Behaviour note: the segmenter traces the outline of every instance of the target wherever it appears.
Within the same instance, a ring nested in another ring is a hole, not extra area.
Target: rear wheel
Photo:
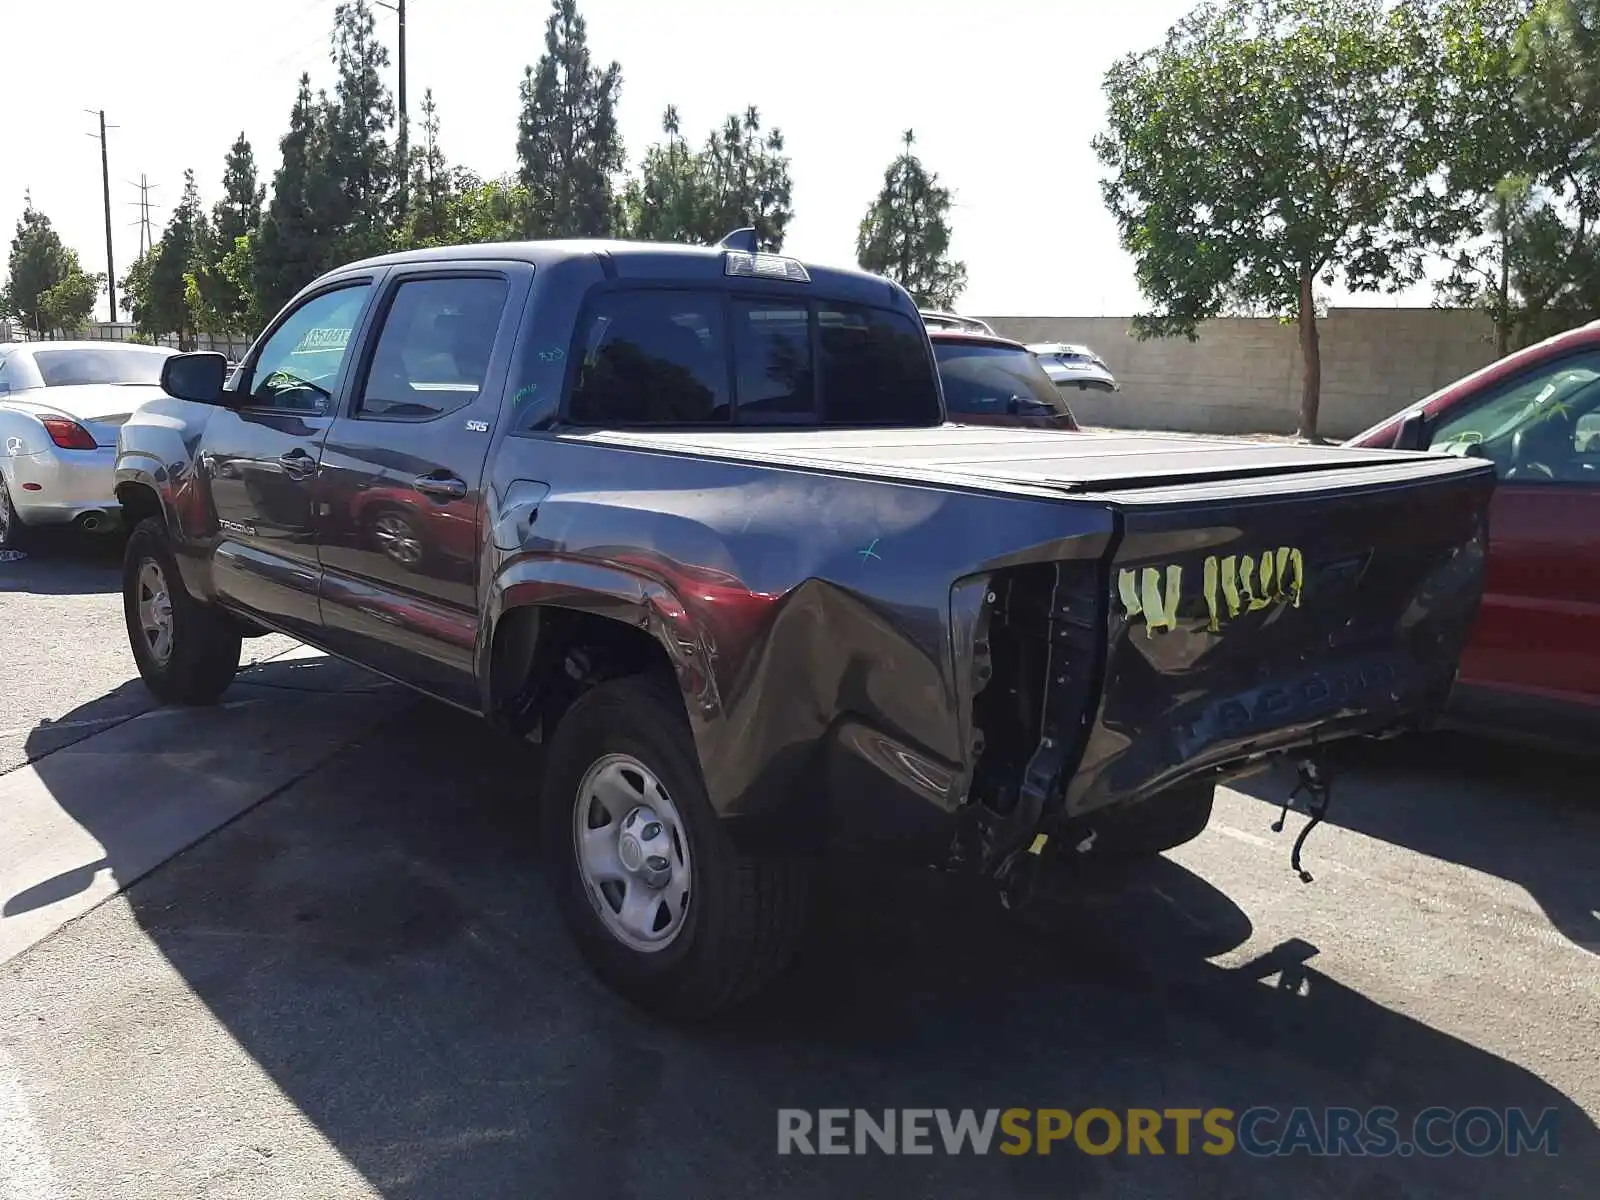
[[[4,475],[0,473],[0,551],[20,549],[24,534],[24,525],[14,506]]]
[[[1108,856],[1126,858],[1148,857],[1179,846],[1199,836],[1209,823],[1214,801],[1215,784],[1205,782],[1183,786],[1159,794],[1143,802],[1094,814],[1086,821],[1096,834],[1095,851]]]
[[[129,539],[125,553],[123,583],[125,619],[132,649],[143,682],[158,699],[169,704],[200,705],[214,703],[233,680],[239,664],[242,638],[226,614],[191,597],[182,582],[163,521],[157,516],[138,522]]]
[[[681,1017],[704,1017],[752,996],[786,964],[800,939],[808,877],[802,862],[743,853],[734,843],[709,804],[681,700],[664,682],[641,676],[602,683],[577,700],[562,719],[550,743],[542,807],[542,829],[555,895],[566,925],[591,968],[618,992],[643,1007]]]

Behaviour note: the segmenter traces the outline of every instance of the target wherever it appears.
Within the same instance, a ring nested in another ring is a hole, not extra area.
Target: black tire
[[[567,928],[590,967],[615,990],[642,1008],[680,1018],[704,1018],[752,997],[788,963],[799,941],[804,922],[809,872],[804,861],[748,855],[735,845],[708,801],[681,698],[665,682],[645,675],[602,683],[580,697],[562,718],[549,745],[541,809],[541,833],[555,898]],[[666,947],[648,952],[625,944],[602,920],[580,867],[574,838],[574,819],[580,786],[591,768],[609,755],[627,755],[650,770],[668,793],[688,836],[692,874],[680,931]]]
[[[14,505],[4,477],[0,475],[0,550],[21,550],[27,538],[28,531]]]
[[[144,683],[157,698],[167,704],[204,705],[214,703],[232,682],[239,665],[241,646],[240,632],[226,614],[191,597],[184,586],[162,519],[152,516],[139,522],[129,537],[124,556],[123,589],[125,620],[132,650]],[[171,605],[171,648],[163,661],[145,635],[140,616],[140,580],[147,563],[159,567]]]
[[[1188,842],[1199,836],[1209,823],[1214,802],[1215,784],[1205,783],[1184,785],[1139,803],[1091,815],[1086,822],[1096,835],[1094,851],[1108,857],[1127,858],[1150,857]]]

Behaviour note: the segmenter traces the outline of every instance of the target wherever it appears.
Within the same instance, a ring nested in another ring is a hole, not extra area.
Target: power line
[[[116,322],[116,303],[115,280],[108,157],[106,130],[117,126],[107,126],[104,110],[84,110],[98,116],[99,132],[86,135],[99,138],[101,152],[107,271],[107,286],[111,322]]]

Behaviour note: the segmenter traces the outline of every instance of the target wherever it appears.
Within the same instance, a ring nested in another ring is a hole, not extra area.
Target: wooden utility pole
[[[406,0],[394,0],[393,4],[385,0],[377,0],[380,6],[395,11],[397,18],[397,90],[398,112],[397,151],[399,177],[398,182],[398,205],[401,217],[405,216],[407,208],[409,179],[406,47]]]
[[[106,138],[107,127],[104,110],[85,110],[98,117],[99,133],[87,135],[99,138],[101,152],[108,295],[111,322],[116,322],[116,300],[110,189],[109,182],[108,152]]]

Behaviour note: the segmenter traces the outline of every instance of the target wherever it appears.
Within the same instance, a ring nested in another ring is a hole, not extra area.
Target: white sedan
[[[1087,345],[1067,343],[1037,343],[1028,346],[1054,384],[1063,392],[1092,390],[1109,392],[1118,391],[1118,386],[1106,362]]]
[[[109,342],[43,341],[0,345],[0,550],[14,546],[26,526],[73,524],[88,532],[109,531],[118,525],[119,506],[113,494],[113,470],[118,428],[134,410],[162,394],[159,383],[162,365],[175,351],[164,348]]]

